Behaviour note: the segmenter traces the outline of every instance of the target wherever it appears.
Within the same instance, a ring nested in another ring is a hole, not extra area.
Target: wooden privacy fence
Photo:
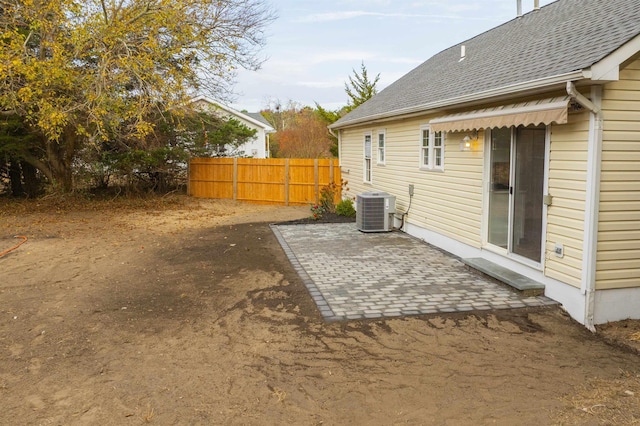
[[[337,159],[278,159],[220,158],[193,158],[189,164],[188,192],[191,196],[205,198],[228,199],[264,204],[303,205],[318,203],[322,188],[335,182],[335,204],[341,200],[341,174]]]

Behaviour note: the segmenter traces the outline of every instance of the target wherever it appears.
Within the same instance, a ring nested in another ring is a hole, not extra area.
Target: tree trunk
[[[21,167],[24,185],[24,190],[27,196],[31,198],[34,198],[38,196],[40,191],[41,186],[41,182],[37,174],[37,171],[35,167],[29,163],[25,161],[21,161]]]
[[[22,175],[19,162],[14,158],[9,158],[9,172],[10,184],[12,196],[17,197],[22,197],[24,194],[24,189],[22,183]]]
[[[73,189],[73,173],[72,166],[75,155],[77,136],[74,130],[68,127],[63,134],[60,141],[46,141],[47,153],[47,157],[50,168],[52,179],[52,183],[55,189],[64,192],[71,192]]]

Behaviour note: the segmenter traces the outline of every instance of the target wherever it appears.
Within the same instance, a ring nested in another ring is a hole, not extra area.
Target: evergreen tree
[[[361,64],[360,74],[354,68],[353,72],[354,76],[349,76],[349,82],[345,84],[345,90],[349,98],[349,101],[346,110],[348,112],[354,109],[372,97],[377,93],[376,85],[380,79],[380,74],[377,74],[373,80],[370,80],[363,61]]]

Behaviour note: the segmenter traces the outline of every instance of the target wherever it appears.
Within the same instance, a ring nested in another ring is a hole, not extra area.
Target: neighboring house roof
[[[267,133],[275,132],[275,129],[258,113],[245,113],[238,111],[208,97],[204,96],[198,96],[198,97],[191,99],[189,103],[205,102],[210,104],[224,111],[256,126],[262,129]]]
[[[263,117],[261,113],[257,112],[255,113],[245,113],[249,116],[255,119],[256,120],[261,122],[266,125],[270,127],[269,133],[271,132],[275,132],[275,130],[267,120]]]
[[[557,82],[587,78],[606,80],[610,76],[604,66],[593,74],[591,68],[630,41],[640,42],[640,8],[637,0],[558,0],[445,50],[435,55],[329,127],[339,128],[372,120],[413,113],[469,102],[503,93],[548,86]],[[461,60],[462,45],[466,53]]]

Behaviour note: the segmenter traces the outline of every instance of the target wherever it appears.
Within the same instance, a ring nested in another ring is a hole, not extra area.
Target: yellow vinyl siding
[[[407,210],[409,203],[409,184],[413,184],[415,193],[407,219],[407,222],[452,238],[475,247],[481,246],[482,191],[482,140],[479,141],[472,151],[460,152],[460,142],[465,135],[460,133],[449,133],[445,134],[444,157],[444,171],[420,169],[420,146],[421,126],[428,124],[430,116],[413,119],[342,130],[342,166],[343,178],[349,181],[348,196],[354,197],[359,193],[376,189],[396,196],[396,209],[398,216]],[[380,129],[386,132],[386,157],[384,165],[372,164],[372,185],[362,185],[362,144],[363,134],[369,131],[373,132],[373,151],[377,152],[377,140],[375,136]]]
[[[589,132],[589,114],[585,112],[569,115],[569,123],[564,125],[552,125],[551,130],[551,138],[549,168],[549,193],[553,198],[552,205],[547,208],[547,240],[545,248],[545,275],[576,287],[581,286],[584,228],[584,214],[586,194],[587,164],[587,144]],[[564,245],[564,257],[560,258],[553,254],[556,242]]]
[[[365,185],[363,182],[363,152],[364,134],[365,130],[354,130],[350,129],[341,131],[340,161],[343,180],[348,181],[348,185],[352,191],[364,192]],[[370,185],[366,185],[366,190],[370,190]]]
[[[605,87],[603,95],[603,142],[597,265],[596,277],[598,290],[640,286],[640,60],[636,60],[621,70],[620,81],[608,83]]]

